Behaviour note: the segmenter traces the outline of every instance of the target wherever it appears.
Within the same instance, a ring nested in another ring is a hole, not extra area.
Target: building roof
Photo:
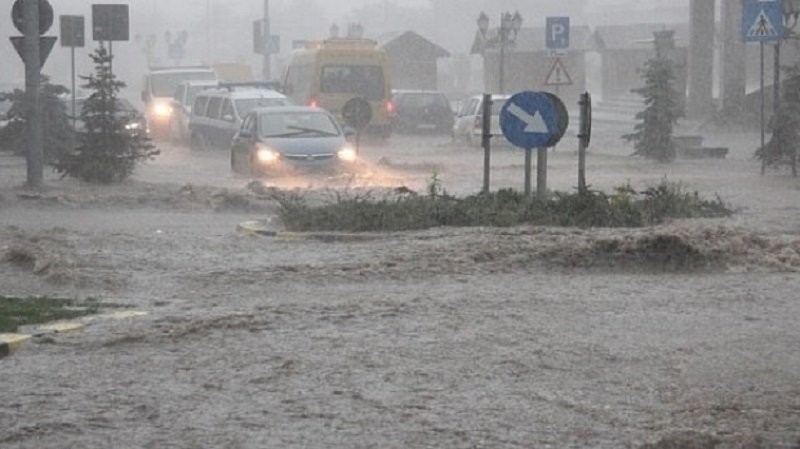
[[[645,44],[652,42],[654,37],[653,33],[658,31],[667,30],[675,30],[676,47],[684,47],[688,46],[690,34],[689,31],[689,24],[683,23],[674,23],[670,24],[640,24],[597,26],[591,37],[591,43],[590,47],[597,50],[612,49],[623,49],[640,48]]]
[[[377,40],[379,47],[390,53],[397,50],[403,50],[414,49],[413,51],[423,57],[443,58],[451,56],[450,52],[413,31],[407,31],[403,32],[397,32],[389,33],[379,36]]]

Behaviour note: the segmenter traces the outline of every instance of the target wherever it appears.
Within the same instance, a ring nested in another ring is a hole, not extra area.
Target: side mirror
[[[146,103],[148,100],[148,96],[146,91],[142,91],[141,94],[141,100]]]
[[[357,132],[354,128],[349,126],[345,126],[343,129],[343,133],[346,139],[348,139],[352,138],[356,136]]]
[[[240,131],[237,136],[237,138],[242,139],[251,139],[252,137],[252,135],[248,132],[244,131]]]

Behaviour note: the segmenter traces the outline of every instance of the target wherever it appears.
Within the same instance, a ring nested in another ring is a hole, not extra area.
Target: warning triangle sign
[[[761,9],[755,20],[748,30],[747,37],[754,38],[760,38],[777,37],[778,33],[775,27],[769,17],[763,9]]]
[[[572,85],[573,82],[561,58],[556,58],[552,67],[549,72],[545,81],[545,85],[550,86],[563,86]]]

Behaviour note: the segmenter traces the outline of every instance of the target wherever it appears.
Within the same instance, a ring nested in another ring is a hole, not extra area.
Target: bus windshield
[[[356,65],[330,65],[322,67],[321,86],[321,92],[327,94],[355,94],[364,98],[370,101],[378,101],[384,98],[385,92],[385,86],[383,70],[380,66]]]

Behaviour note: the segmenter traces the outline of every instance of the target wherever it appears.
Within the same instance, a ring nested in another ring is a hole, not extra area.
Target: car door
[[[226,98],[223,103],[221,113],[220,115],[219,144],[224,147],[230,146],[235,135],[241,129],[238,125],[236,115],[234,111],[233,104],[230,98]]]
[[[249,163],[251,148],[254,144],[256,135],[255,122],[255,114],[251,113],[244,119],[240,128],[233,138],[231,146],[231,160],[232,168],[241,167],[245,166]]]

